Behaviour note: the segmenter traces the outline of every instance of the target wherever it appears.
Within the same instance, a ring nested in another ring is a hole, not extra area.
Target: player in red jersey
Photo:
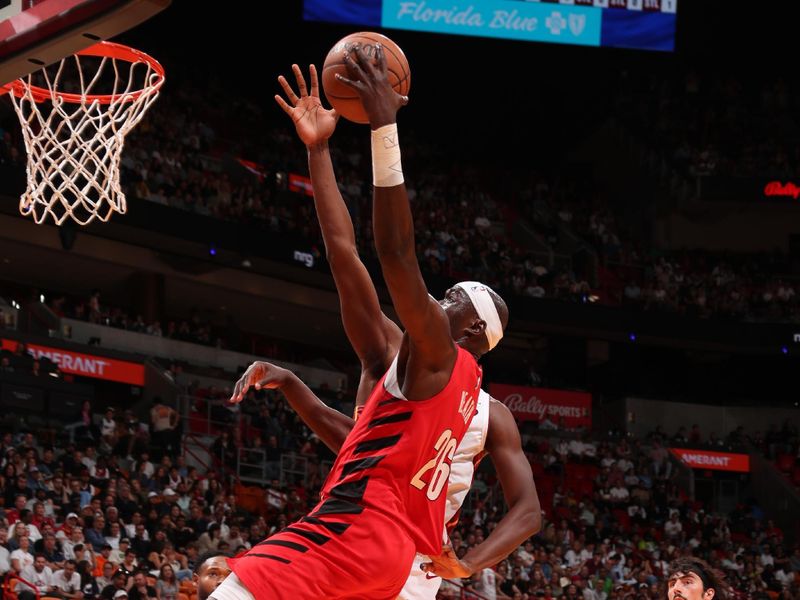
[[[282,75],[279,81],[290,104],[278,95],[279,103],[295,124],[298,135],[307,148],[309,171],[314,193],[314,202],[327,257],[338,293],[344,330],[360,361],[361,373],[356,396],[356,410],[362,409],[367,397],[391,365],[402,341],[402,330],[382,312],[376,289],[358,254],[352,221],[336,180],[328,144],[337,124],[336,112],[322,108],[316,69],[310,66],[310,94],[299,66],[293,64],[292,69],[298,88],[299,96]],[[455,525],[460,507],[467,494],[479,458],[486,453],[490,457],[501,483],[508,511],[484,541],[459,559],[449,546],[439,557],[416,556],[408,581],[398,597],[402,600],[434,600],[443,577],[466,578],[502,560],[541,528],[541,510],[529,463],[522,449],[519,433],[512,414],[504,405],[482,393],[478,401],[478,411],[455,454],[446,491],[448,527]],[[337,455],[355,420],[326,406],[290,372],[260,360],[251,365],[236,384],[231,401],[240,401],[251,386],[280,389],[292,407],[328,447]],[[424,573],[419,566],[432,560]]]
[[[473,415],[482,377],[475,359],[493,347],[502,336],[507,319],[506,306],[496,294],[478,282],[466,282],[449,290],[441,305],[428,295],[416,261],[412,220],[403,183],[394,121],[397,110],[406,102],[388,86],[382,50],[377,51],[378,65],[370,64],[361,49],[356,50],[358,62],[348,64],[373,125],[374,229],[379,259],[397,314],[406,329],[395,361],[368,398],[364,412],[343,445],[322,492],[322,500],[309,515],[230,562],[234,572],[214,593],[213,598],[303,598],[394,599],[406,581],[416,550],[435,555],[441,551],[446,486],[452,457]]]

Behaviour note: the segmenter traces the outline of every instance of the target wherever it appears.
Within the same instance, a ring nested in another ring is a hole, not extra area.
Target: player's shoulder
[[[489,402],[489,413],[488,418],[486,448],[490,448],[500,441],[507,442],[513,439],[519,439],[519,435],[517,423],[510,409],[502,402],[487,394]]]
[[[514,417],[510,410],[506,405],[489,394],[488,392],[481,390],[480,394],[481,398],[488,401],[489,407],[490,419],[492,419],[495,415],[502,419],[506,419],[510,418],[513,422]]]

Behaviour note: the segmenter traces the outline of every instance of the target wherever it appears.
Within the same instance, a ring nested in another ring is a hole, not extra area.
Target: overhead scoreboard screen
[[[628,48],[670,52],[674,50],[678,0],[388,0],[304,0],[304,20],[355,25],[366,28],[387,28],[439,33],[600,47]]]

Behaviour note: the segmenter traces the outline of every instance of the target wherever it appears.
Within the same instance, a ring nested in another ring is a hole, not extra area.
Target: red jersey
[[[420,553],[438,555],[441,551],[447,488],[451,460],[474,415],[480,390],[482,372],[474,357],[458,346],[458,353],[450,379],[444,389],[428,400],[410,401],[403,399],[397,383],[397,358],[368,398],[363,411],[342,447],[322,490],[322,509],[327,505],[330,513],[337,512],[335,504],[350,503],[386,514],[406,531]]]

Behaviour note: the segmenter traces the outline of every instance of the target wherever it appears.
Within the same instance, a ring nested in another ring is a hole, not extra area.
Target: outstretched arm
[[[350,78],[341,80],[358,92],[369,118],[372,131],[374,184],[373,207],[373,228],[377,252],[394,307],[409,337],[409,352],[415,359],[409,361],[403,390],[409,398],[426,398],[441,390],[449,378],[457,353],[450,331],[449,320],[441,307],[429,294],[417,263],[412,216],[402,174],[396,124],[396,113],[408,100],[394,91],[387,79],[385,57],[379,45],[376,50],[377,64],[368,59],[361,47],[356,48],[353,55],[344,56]],[[426,372],[426,384],[416,385],[417,376]]]
[[[337,289],[345,332],[365,371],[375,379],[379,378],[388,367],[399,346],[402,334],[397,325],[382,313],[376,290],[368,272],[359,257],[352,222],[336,181],[327,141],[334,131],[338,117],[335,111],[324,109],[320,101],[318,79],[315,65],[310,65],[310,95],[299,66],[293,64],[292,69],[297,83],[299,97],[282,75],[279,80],[288,101],[277,95],[275,100],[293,120],[299,136],[307,146],[310,174],[314,191],[314,200],[328,259]],[[357,404],[365,402],[365,398],[357,398]]]
[[[447,547],[441,556],[432,558],[432,562],[424,564],[423,570],[434,573],[444,578],[468,577],[484,568],[493,566],[503,560],[519,547],[521,543],[541,529],[541,508],[529,462],[522,449],[520,435],[512,414],[504,404],[491,399],[488,433],[485,447],[496,469],[509,510],[486,539],[480,544],[472,548],[459,561],[452,548]]]
[[[236,384],[230,402],[240,402],[252,385],[257,389],[278,389],[283,393],[293,410],[300,416],[303,421],[334,453],[338,453],[346,437],[354,425],[353,419],[327,406],[291,371],[267,362],[257,361],[250,366]]]

